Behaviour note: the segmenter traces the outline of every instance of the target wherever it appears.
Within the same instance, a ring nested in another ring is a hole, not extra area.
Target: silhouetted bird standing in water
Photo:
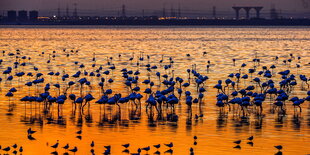
[[[74,153],[78,151],[77,147],[74,147],[74,149],[70,149],[69,151]]]
[[[194,155],[194,150],[191,146],[190,151],[190,155]]]
[[[160,144],[156,144],[158,145],[152,145],[156,148],[158,149],[162,146]]]
[[[121,145],[126,148],[126,149],[131,145],[128,143],[126,144]]]
[[[237,145],[233,148],[240,149],[241,149],[241,146],[239,145]]]
[[[77,134],[82,134],[82,130],[80,130],[75,133]]]
[[[19,152],[23,152],[23,147],[22,146],[19,148]]]
[[[17,144],[15,144],[12,146],[15,150],[17,148]]]
[[[173,147],[173,143],[171,141],[169,144],[165,144],[167,147],[172,148]]]
[[[252,136],[251,136],[247,139],[251,141],[255,138]]]
[[[283,148],[282,145],[278,145],[273,147],[277,148],[280,152]]]
[[[94,147],[95,144],[93,140],[90,145],[92,147]]]
[[[7,152],[10,151],[10,147],[5,147],[7,148],[1,149]]]
[[[241,140],[236,140],[238,141],[234,141],[234,143],[239,144],[241,143]]]
[[[140,150],[144,150],[148,152],[150,150],[150,146],[143,148]]]
[[[67,144],[63,147],[66,151],[69,147],[69,144]]]
[[[27,130],[28,135],[34,134],[36,131],[35,131],[30,128]]]
[[[57,149],[57,148],[59,144],[59,140],[57,140],[56,144],[52,145],[51,147],[55,149]]]

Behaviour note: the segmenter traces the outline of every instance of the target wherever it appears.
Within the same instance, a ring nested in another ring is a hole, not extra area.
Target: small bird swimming
[[[241,149],[241,146],[239,145],[238,145],[233,148],[240,149]]]
[[[155,145],[152,145],[156,148],[159,149],[161,145],[159,144]]]
[[[255,138],[252,136],[251,136],[247,139],[251,141]]]
[[[22,146],[19,148],[19,152],[23,152],[23,147]]]
[[[67,144],[62,148],[67,149],[69,148],[69,144]]]
[[[7,148],[1,149],[8,152],[9,150],[10,152],[10,147],[5,147]]]
[[[140,150],[150,151],[148,150],[150,150],[150,146],[146,147],[145,147]]]
[[[74,153],[78,151],[77,147],[73,147],[75,148],[73,149],[68,150],[71,152],[75,152]]]
[[[107,145],[109,146],[103,146],[107,149],[110,150],[111,149],[111,145]]]
[[[59,140],[57,140],[56,144],[52,145],[51,147],[56,149],[57,148],[59,144]]]
[[[131,145],[128,143],[126,144],[121,145],[126,148],[127,148]]]
[[[36,132],[37,131],[35,131],[30,128],[27,130],[28,135],[33,134]]]
[[[278,146],[273,146],[279,150],[279,151],[283,149],[282,145],[276,145]]]
[[[236,140],[238,141],[234,141],[234,143],[239,144],[241,143],[241,140]]]
[[[93,140],[90,145],[92,147],[94,147],[95,144]]]
[[[173,147],[173,143],[171,141],[169,144],[165,144],[167,147],[172,148]]]
[[[15,150],[17,148],[17,144],[15,144],[12,146]]]

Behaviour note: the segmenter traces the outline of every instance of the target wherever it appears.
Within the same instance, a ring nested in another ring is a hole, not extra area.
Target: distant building
[[[28,19],[27,11],[23,10],[19,11],[18,12],[18,20],[21,21],[27,21]]]
[[[29,12],[29,20],[32,21],[36,21],[38,18],[38,11],[34,10],[33,10]]]
[[[12,10],[11,10],[7,12],[8,20],[8,21],[12,21],[10,22],[15,21],[16,21],[16,17],[17,17],[16,11]]]
[[[276,9],[275,8],[271,8],[270,13],[270,18],[273,19],[278,19],[279,17]]]

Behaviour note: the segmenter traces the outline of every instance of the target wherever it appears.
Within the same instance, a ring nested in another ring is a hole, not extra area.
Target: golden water
[[[149,64],[157,66],[162,75],[167,73],[159,63],[164,54],[164,64],[169,64],[169,56],[174,60],[173,68],[175,76],[181,77],[187,82],[186,69],[191,69],[193,64],[196,64],[197,71],[210,78],[206,83],[206,91],[201,110],[197,105],[193,105],[193,114],[204,113],[204,118],[197,120],[193,119],[191,124],[187,123],[187,107],[182,98],[181,105],[176,105],[176,112],[179,116],[179,121],[176,123],[164,121],[149,122],[143,105],[141,120],[129,120],[130,105],[122,105],[122,120],[115,123],[101,122],[99,114],[99,105],[94,103],[99,97],[98,78],[87,77],[92,83],[92,89],[84,90],[91,93],[96,99],[92,101],[90,111],[86,111],[86,115],[71,115],[71,101],[67,100],[63,108],[63,123],[48,122],[45,118],[50,117],[57,120],[57,106],[53,106],[53,114],[46,116],[28,103],[25,111],[25,103],[18,100],[25,95],[35,95],[35,87],[28,88],[25,84],[30,78],[25,76],[20,79],[14,76],[12,84],[1,73],[0,110],[0,144],[2,148],[16,143],[23,146],[24,150],[23,154],[48,154],[56,150],[49,146],[59,141],[61,147],[69,142],[70,148],[77,146],[79,150],[76,154],[90,154],[90,141],[95,141],[95,154],[101,154],[104,150],[103,145],[112,145],[112,154],[121,154],[124,149],[121,144],[130,143],[129,151],[133,154],[139,148],[151,146],[150,155],[157,150],[151,145],[174,142],[173,154],[189,154],[189,148],[193,146],[195,154],[274,154],[278,152],[273,145],[283,145],[283,154],[310,154],[310,104],[306,101],[302,106],[303,110],[298,118],[294,117],[294,111],[291,102],[287,104],[288,114],[282,117],[270,112],[268,99],[264,104],[263,117],[257,117],[253,114],[246,120],[234,115],[230,112],[224,116],[219,114],[219,109],[215,106],[217,90],[212,87],[221,79],[225,80],[229,73],[237,73],[242,63],[246,63],[247,67],[241,71],[244,73],[253,66],[252,60],[256,55],[261,61],[260,71],[262,65],[270,66],[274,63],[277,67],[275,73],[290,68],[293,74],[305,74],[309,79],[310,73],[309,67],[310,57],[310,29],[305,27],[267,27],[245,28],[231,27],[131,27],[57,26],[39,26],[35,28],[16,26],[18,27],[0,27],[0,51],[5,50],[7,55],[1,57],[4,61],[0,66],[1,72],[15,62],[15,58],[7,56],[8,51],[15,53],[16,48],[20,50],[22,54],[32,58],[26,66],[14,69],[13,73],[20,71],[37,73],[32,69],[34,65],[39,68],[39,72],[46,74],[51,71],[72,74],[79,70],[94,71],[92,58],[94,52],[96,56],[96,68],[102,65],[103,71],[108,70],[107,58],[112,57],[116,68],[108,77],[115,81],[111,84],[106,84],[104,89],[111,88],[116,93],[126,95],[130,92],[123,83],[120,70],[124,68],[135,71],[139,68],[136,66],[137,58],[143,51],[144,61],[140,62],[145,66],[148,62],[146,55],[150,56]],[[15,104],[12,115],[8,115],[8,98],[4,96],[13,85],[18,90],[10,102]],[[44,75],[45,83],[62,83],[62,90],[69,80],[62,82],[60,77]],[[296,57],[301,55],[300,70],[296,68],[297,59],[288,65],[284,65],[282,61],[289,58],[291,52]],[[306,90],[301,90],[299,77],[295,76],[299,82],[290,96],[306,97]],[[147,78],[146,67],[140,67],[139,84],[142,92],[147,87],[141,82]],[[27,139],[27,130],[30,127],[38,132],[33,135],[37,140],[31,141]],[[165,86],[158,87],[158,80],[153,70],[150,77],[155,84],[154,90],[161,89]],[[235,149],[233,141],[242,139],[241,149]],[[66,58],[64,48],[69,54],[71,50],[79,50],[78,54],[73,54]],[[248,145],[246,138],[254,135],[253,146]],[[83,129],[82,140],[76,138],[76,131]],[[52,51],[56,51],[55,59],[51,58],[51,63],[46,63]],[[81,70],[73,63],[77,61],[87,66]],[[57,96],[58,90],[51,85],[51,96]],[[192,91],[193,97],[197,96],[194,85],[186,89]],[[207,60],[211,61],[210,71],[206,73]],[[113,114],[118,108],[106,106],[106,110],[111,109]],[[169,148],[162,146],[159,150],[162,154]],[[198,138],[197,145],[193,145],[195,134]],[[42,92],[45,85],[41,84],[37,89]],[[79,87],[74,87],[73,92],[79,94]],[[231,65],[233,57],[237,60],[235,66]],[[58,148],[58,153],[63,154],[66,150]],[[277,63],[273,60],[276,55],[280,57]],[[276,75],[273,79],[278,82],[280,76]],[[141,92],[144,96],[141,103],[145,104],[145,94]],[[133,63],[128,60],[134,54]],[[188,52],[192,57],[185,57]],[[202,52],[208,52],[204,57]],[[249,79],[246,84],[251,84]],[[91,119],[85,119],[91,115]],[[40,52],[45,52],[44,56]],[[70,80],[74,80],[71,76]]]

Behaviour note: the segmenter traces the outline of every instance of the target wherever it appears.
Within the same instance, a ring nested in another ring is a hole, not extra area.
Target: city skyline
[[[270,1],[264,0],[261,1],[257,0],[253,1],[245,0],[236,0],[228,2],[224,0],[210,0],[206,1],[198,0],[189,1],[181,0],[169,0],[151,1],[133,0],[129,2],[124,0],[110,1],[104,1],[92,0],[88,1],[78,0],[70,0],[62,1],[56,0],[52,1],[42,0],[31,0],[26,2],[19,0],[7,1],[9,0],[3,0],[0,8],[4,15],[7,10],[38,10],[42,16],[60,15],[64,17],[67,13],[67,8],[70,15],[74,14],[73,13],[76,6],[79,16],[117,16],[121,14],[121,8],[123,4],[126,6],[126,14],[129,16],[140,16],[143,14],[146,16],[151,16],[153,15],[162,16],[164,7],[168,17],[173,12],[181,11],[182,16],[193,17],[211,17],[214,5],[216,8],[217,17],[225,17],[229,18],[234,17],[234,10],[230,7],[235,6],[263,6],[264,8],[261,13],[263,18],[269,17],[270,8],[273,6],[279,11],[279,13],[286,17],[310,17],[310,9],[308,5],[309,0],[300,0],[296,1],[290,0],[274,0]],[[255,11],[251,11],[251,15],[254,16]],[[245,13],[241,11],[241,18]]]

